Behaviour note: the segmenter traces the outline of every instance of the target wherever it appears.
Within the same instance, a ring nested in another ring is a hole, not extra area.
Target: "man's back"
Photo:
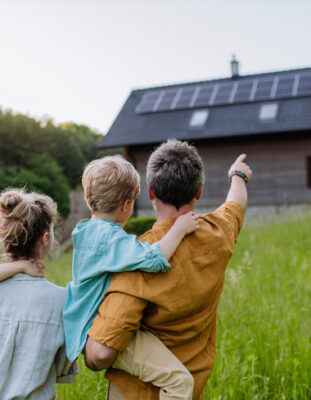
[[[233,251],[234,242],[242,225],[243,211],[239,204],[231,202],[225,204],[214,213],[200,216],[200,229],[184,239],[170,261],[172,266],[165,274],[152,274],[137,272],[118,274],[113,277],[106,299],[100,308],[100,314],[95,320],[89,335],[94,339],[118,350],[123,350],[131,336],[139,326],[142,318],[142,326],[156,334],[166,345],[185,365],[195,378],[194,399],[198,399],[204,388],[214,362],[216,346],[216,311],[222,290],[226,267]],[[135,399],[135,380],[131,377],[127,378],[115,371],[109,377],[129,399]],[[160,240],[171,226],[174,220],[166,219],[154,225],[153,229],[140,238],[151,243]],[[145,399],[152,398],[147,394],[151,387],[146,387]]]

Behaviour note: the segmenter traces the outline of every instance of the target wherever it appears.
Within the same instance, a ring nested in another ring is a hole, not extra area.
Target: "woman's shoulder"
[[[48,299],[53,303],[57,304],[60,306],[65,303],[66,293],[66,288],[57,285],[51,282],[44,278],[31,277],[31,276],[21,273],[20,273],[5,281],[1,282],[1,292],[6,291],[14,293],[14,297],[18,298],[21,296],[25,296],[29,301],[33,300]]]
[[[58,286],[50,282],[43,278],[36,278],[23,274],[18,274],[13,277],[1,283],[0,298],[2,315],[9,315],[11,320],[35,321],[48,324],[52,321],[54,324],[62,325],[62,311],[66,297],[66,289]]]

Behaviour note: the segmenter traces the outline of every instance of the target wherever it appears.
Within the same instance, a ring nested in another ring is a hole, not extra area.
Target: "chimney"
[[[239,62],[235,59],[235,55],[233,53],[232,58],[232,59],[230,63],[231,65],[231,74],[232,78],[238,77],[239,75]]]

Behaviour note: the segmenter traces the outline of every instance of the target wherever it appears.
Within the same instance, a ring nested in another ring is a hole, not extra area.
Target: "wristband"
[[[248,181],[248,177],[241,171],[237,170],[234,170],[230,171],[228,175],[229,175],[230,183],[231,181],[232,176],[236,175],[242,178],[245,182],[246,184]]]

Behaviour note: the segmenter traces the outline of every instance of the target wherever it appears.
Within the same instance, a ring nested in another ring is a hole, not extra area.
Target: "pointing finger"
[[[245,154],[241,154],[236,160],[236,162],[242,162],[246,159],[247,155]]]

